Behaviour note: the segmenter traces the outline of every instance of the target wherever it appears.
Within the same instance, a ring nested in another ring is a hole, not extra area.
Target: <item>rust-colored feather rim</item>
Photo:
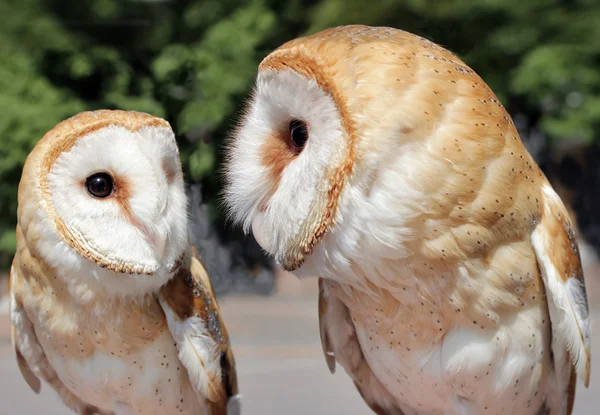
[[[164,128],[170,128],[169,123],[162,119],[143,113],[130,111],[110,110],[101,110],[92,112],[82,112],[60,123],[44,135],[32,154],[41,157],[38,167],[39,189],[44,209],[51,221],[58,235],[73,249],[80,255],[96,263],[101,267],[106,268],[118,273],[143,274],[151,274],[142,270],[139,266],[122,263],[114,263],[100,254],[83,248],[80,242],[86,238],[82,235],[75,235],[65,224],[57,214],[52,203],[48,181],[48,176],[53,166],[62,153],[71,150],[79,138],[109,126],[119,126],[133,132],[145,127]]]
[[[284,269],[291,271],[301,266],[307,256],[311,254],[314,247],[324,236],[333,225],[334,218],[337,211],[340,196],[346,182],[353,170],[355,159],[355,149],[357,141],[356,127],[349,114],[346,102],[333,76],[328,73],[327,66],[318,55],[316,56],[301,45],[291,46],[284,44],[265,58],[259,66],[259,71],[271,70],[277,72],[285,70],[291,70],[308,79],[314,79],[324,92],[331,96],[337,108],[344,132],[347,136],[347,153],[341,164],[332,167],[328,175],[329,179],[327,195],[327,200],[316,208],[323,212],[320,218],[313,225],[306,223],[294,246],[288,251],[281,264]]]

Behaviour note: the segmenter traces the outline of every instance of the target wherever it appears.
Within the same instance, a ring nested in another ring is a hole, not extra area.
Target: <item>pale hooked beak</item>
[[[151,232],[147,229],[145,229],[144,232],[149,241],[154,247],[156,251],[159,261],[163,259],[166,250],[167,240],[166,236]],[[168,186],[166,182],[161,186],[161,190],[159,208],[160,215],[163,215],[167,208],[168,202]]]
[[[154,247],[157,256],[156,260],[160,261],[164,258],[167,242],[167,238],[158,234],[153,232],[140,222],[136,221],[135,225],[143,234],[147,242]]]
[[[166,249],[166,238],[155,235],[154,236],[151,240],[159,259],[162,260],[164,257]]]
[[[258,213],[253,216],[251,227],[254,237],[263,250],[269,252],[270,241],[269,237],[265,231],[264,220],[264,213]]]

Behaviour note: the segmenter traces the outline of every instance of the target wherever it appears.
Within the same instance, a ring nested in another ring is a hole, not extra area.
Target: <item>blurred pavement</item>
[[[278,287],[279,294],[272,297],[226,297],[219,301],[231,335],[237,362],[241,391],[243,395],[243,415],[285,414],[289,415],[344,414],[355,415],[371,413],[359,396],[342,368],[334,375],[330,374],[323,358],[319,340],[315,286],[316,280],[297,282],[291,276],[284,276],[286,282]],[[30,390],[20,375],[10,349],[7,317],[0,316],[0,411],[2,415],[30,414],[65,415],[69,414],[48,386],[44,385],[41,395],[37,396]],[[600,354],[600,329],[594,332],[592,361],[593,365],[590,389],[586,390],[580,385],[575,408],[575,415],[597,415],[600,401]],[[600,317],[600,307],[594,311],[595,321]],[[593,304],[600,304],[593,299]]]

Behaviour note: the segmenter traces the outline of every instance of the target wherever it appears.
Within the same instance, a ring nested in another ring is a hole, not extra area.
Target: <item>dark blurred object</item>
[[[275,284],[275,273],[272,265],[252,236],[250,235],[242,239],[239,233],[229,233],[230,241],[223,243],[218,231],[219,222],[211,218],[209,212],[209,206],[202,201],[202,185],[197,183],[188,186],[190,223],[190,236],[192,242],[199,252],[206,267],[217,295],[237,293],[269,295],[273,292]]]
[[[575,224],[580,242],[588,244],[600,257],[600,193],[595,190],[600,188],[600,143],[583,141],[572,137],[565,137],[561,140],[551,139],[540,126],[540,117],[535,115],[528,115],[513,108],[511,114],[513,120],[526,147],[544,172],[554,188],[563,201]]]
[[[553,145],[546,155],[541,163],[541,167],[563,200],[577,224],[579,231],[579,236],[600,254],[600,191],[600,145],[570,141],[562,141]]]

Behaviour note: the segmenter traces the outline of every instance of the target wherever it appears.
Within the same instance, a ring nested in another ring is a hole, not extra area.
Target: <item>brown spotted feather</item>
[[[173,311],[177,319],[182,322],[191,317],[199,317],[206,323],[207,335],[217,344],[216,349],[211,351],[211,358],[213,362],[199,361],[209,377],[210,393],[207,397],[211,404],[212,415],[225,415],[229,398],[238,394],[237,376],[235,368],[235,363],[229,339],[228,333],[222,318],[213,288],[206,271],[195,248],[193,248],[193,257],[189,269],[183,268],[161,289],[161,297],[169,308]],[[210,363],[218,362],[215,372],[209,371]]]

